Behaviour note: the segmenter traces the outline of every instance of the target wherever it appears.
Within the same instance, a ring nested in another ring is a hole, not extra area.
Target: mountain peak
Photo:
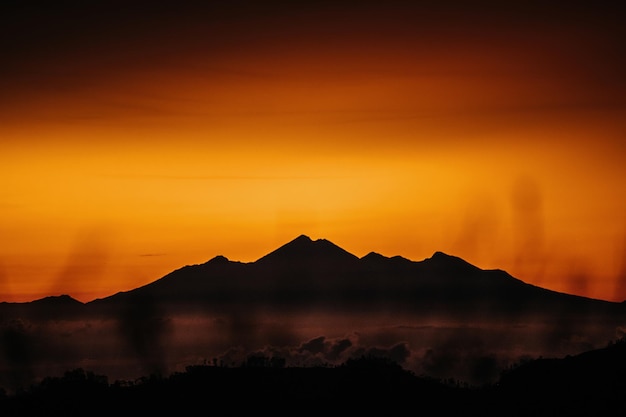
[[[347,261],[358,260],[358,257],[348,252],[326,239],[321,239],[313,240],[308,236],[303,234],[261,258],[256,262],[265,263],[270,262],[293,263],[305,261],[320,261],[324,262]]]
[[[63,294],[58,296],[49,296],[39,299],[32,301],[32,303],[43,305],[79,305],[83,303],[66,294]]]
[[[313,242],[311,238],[308,236],[304,234],[302,234],[296,238],[289,243],[304,242]]]
[[[434,266],[438,268],[469,270],[479,270],[479,268],[472,264],[459,257],[451,255],[445,253],[440,251],[436,251],[431,257],[426,259],[423,261]]]
[[[361,260],[370,261],[372,261],[385,260],[390,259],[385,256],[373,251],[371,252],[361,258]]]
[[[376,252],[371,252],[361,258],[361,261],[369,263],[379,263],[387,261],[389,261],[389,258]]]

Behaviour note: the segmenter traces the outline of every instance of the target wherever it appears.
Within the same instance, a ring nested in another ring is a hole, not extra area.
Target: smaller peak
[[[73,304],[82,304],[81,302],[66,294],[55,296],[49,296],[33,301],[33,303],[42,304],[62,304],[66,305]]]
[[[450,263],[450,262],[461,261],[465,263],[465,261],[458,257],[451,255],[448,254],[441,251],[435,251],[431,257],[426,259],[432,261]]]
[[[409,262],[413,262],[409,259],[399,255],[396,255],[392,257],[389,259],[396,261]]]
[[[363,260],[377,260],[388,259],[387,257],[374,251],[370,252],[366,255],[361,258]]]
[[[229,259],[222,255],[217,255],[219,256],[216,256],[207,262],[208,263],[215,264],[219,264],[226,263],[230,262]]]
[[[437,265],[442,265],[460,267],[470,267],[474,269],[480,269],[465,260],[459,257],[451,255],[445,253],[440,251],[436,251],[431,257],[424,261],[430,261],[430,263]]]
[[[428,260],[438,261],[445,262],[458,262],[467,263],[467,261],[463,260],[463,259],[456,256],[445,253],[441,251],[436,251]]]

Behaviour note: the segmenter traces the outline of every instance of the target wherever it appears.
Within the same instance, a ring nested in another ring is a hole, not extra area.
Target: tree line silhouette
[[[268,411],[274,415],[313,416],[325,412],[356,412],[366,415],[400,412],[418,415],[427,410],[435,410],[438,415],[531,416],[557,415],[564,416],[614,415],[624,410],[623,400],[626,396],[626,339],[622,338],[601,349],[559,359],[550,358],[530,360],[504,371],[497,383],[479,387],[469,386],[458,381],[437,379],[413,374],[388,358],[371,356],[348,360],[340,366],[287,367],[280,357],[251,356],[240,366],[221,366],[216,363],[188,366],[184,372],[177,372],[165,377],[155,374],[132,381],[109,382],[107,377],[79,368],[68,371],[62,376],[44,378],[40,383],[14,393],[0,392],[0,416],[60,415],[65,416],[138,415],[173,413],[180,415],[187,413],[230,416]]]

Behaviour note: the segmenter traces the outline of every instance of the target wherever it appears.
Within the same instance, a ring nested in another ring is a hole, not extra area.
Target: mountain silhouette
[[[220,255],[203,264],[184,266],[147,285],[82,304],[68,296],[50,297],[29,303],[1,303],[0,308],[4,313],[34,311],[38,314],[77,314],[81,311],[99,314],[111,311],[120,315],[120,310],[131,311],[130,305],[143,304],[146,309],[164,314],[186,311],[220,311],[244,308],[277,311],[313,310],[321,308],[347,312],[366,311],[402,312],[440,314],[471,318],[477,316],[516,317],[522,314],[555,314],[559,315],[596,314],[625,317],[626,304],[587,298],[558,292],[528,284],[501,270],[483,270],[458,257],[439,252],[421,261],[414,261],[398,256],[388,257],[372,252],[360,258],[325,239],[313,240],[307,236],[302,235],[253,262],[232,261]]]
[[[621,304],[562,293],[527,284],[501,270],[483,270],[458,257],[439,252],[421,261],[413,261],[397,256],[391,258],[372,252],[360,259],[326,239],[311,240],[308,236],[302,235],[253,262],[243,263],[218,256],[203,264],[185,266],[145,286],[86,303],[93,310],[114,308],[131,300],[154,303],[168,311],[195,310],[224,310],[244,307],[284,311],[323,308],[330,308],[340,311],[370,311],[427,312],[467,317],[491,315],[505,317],[529,313],[587,314],[591,313],[624,315],[626,308]]]

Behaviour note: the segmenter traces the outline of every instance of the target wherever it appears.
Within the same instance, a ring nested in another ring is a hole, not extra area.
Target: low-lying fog
[[[26,386],[46,376],[55,376],[78,367],[108,376],[110,382],[117,380],[132,380],[155,373],[164,375],[185,369],[187,365],[204,364],[222,366],[240,366],[251,355],[284,358],[286,366],[308,366],[340,364],[350,358],[371,355],[389,357],[415,373],[441,378],[451,378],[472,384],[495,382],[501,370],[527,359],[541,357],[560,357],[604,346],[624,334],[622,324],[603,321],[599,318],[545,320],[537,317],[522,319],[512,323],[495,320],[474,321],[431,317],[364,315],[309,314],[303,313],[286,315],[256,312],[252,314],[235,313],[220,315],[180,315],[169,318],[157,317],[126,317],[122,320],[105,319],[46,321],[13,320],[2,323],[0,330],[0,387],[10,390]]]

